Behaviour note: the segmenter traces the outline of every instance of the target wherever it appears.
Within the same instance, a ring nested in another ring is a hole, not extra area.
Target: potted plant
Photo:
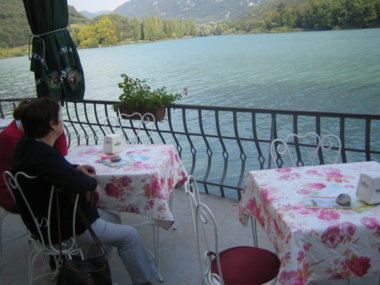
[[[166,87],[162,87],[154,90],[146,84],[146,80],[134,79],[125,74],[121,74],[123,81],[117,85],[122,89],[122,93],[119,97],[119,103],[114,104],[114,110],[117,111],[118,109],[121,114],[130,114],[137,112],[142,114],[151,113],[155,116],[156,122],[164,119],[167,106],[171,104],[176,100],[181,98],[182,94],[172,94],[167,92]]]

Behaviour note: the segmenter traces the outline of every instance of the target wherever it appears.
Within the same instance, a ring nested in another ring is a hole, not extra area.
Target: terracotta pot
[[[151,113],[154,117],[156,122],[157,122],[161,121],[165,119],[166,109],[167,108],[161,108],[153,110],[151,109],[137,109],[133,111],[126,110],[126,109],[122,104],[120,107],[119,105],[119,110],[120,114],[125,114],[130,115],[137,112],[143,115],[147,113]],[[136,115],[131,117],[122,116],[122,118],[127,119],[140,119],[140,117]],[[150,118],[148,117],[147,117],[148,119]]]

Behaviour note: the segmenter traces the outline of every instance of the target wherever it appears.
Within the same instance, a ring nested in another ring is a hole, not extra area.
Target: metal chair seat
[[[25,215],[33,222],[33,230],[27,227],[32,243],[32,249],[29,255],[28,262],[28,284],[33,285],[35,281],[45,276],[52,275],[52,280],[56,277],[58,272],[57,259],[60,255],[68,256],[82,254],[82,248],[78,247],[74,238],[62,242],[62,253],[58,244],[54,244],[51,238],[51,224],[50,220],[51,216],[54,193],[57,191],[53,185],[51,188],[49,198],[49,202],[47,216],[42,219],[47,221],[42,223],[35,213],[35,208],[29,202],[21,185],[20,180],[32,180],[38,178],[35,176],[30,176],[23,172],[18,172],[13,175],[10,171],[5,171],[3,175],[5,183],[16,201],[19,207],[22,206],[25,211]],[[54,270],[44,273],[36,273],[34,269],[37,259],[41,254],[45,258],[50,257],[50,259],[45,261],[50,262],[50,267]],[[76,194],[74,203],[72,226],[73,236],[76,236],[75,223],[76,211],[80,194]]]
[[[189,199],[198,256],[199,267],[201,273],[200,280],[202,285],[244,285],[273,284],[276,282],[281,262],[276,255],[268,250],[256,247],[246,246],[241,246],[233,247],[223,250],[219,250],[219,235],[217,222],[215,217],[211,210],[205,204],[200,201],[199,189],[196,180],[193,176],[189,176],[185,186],[185,190]]]
[[[246,246],[235,247],[229,248],[220,252],[219,255],[221,267],[223,274],[224,283],[231,285],[255,285],[264,284],[275,279],[279,271],[280,261],[275,254],[267,250],[261,248]],[[216,258],[215,257],[211,264],[211,272],[219,275]]]

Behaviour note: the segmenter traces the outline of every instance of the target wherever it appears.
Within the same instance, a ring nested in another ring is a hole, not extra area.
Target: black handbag
[[[104,255],[98,257],[89,259],[82,260],[81,258],[75,257],[71,259],[65,259],[60,266],[58,276],[57,285],[112,285],[111,275],[107,259]]]
[[[106,255],[106,251],[103,245],[99,240],[88,221],[82,210],[78,204],[77,212],[86,226],[99,249],[102,254],[98,257],[87,259],[83,259],[78,256],[72,256],[64,258],[62,254],[61,231],[60,227],[59,204],[58,195],[56,195],[58,224],[58,232],[60,248],[60,255],[58,264],[59,268],[57,281],[57,285],[112,285],[111,273]]]

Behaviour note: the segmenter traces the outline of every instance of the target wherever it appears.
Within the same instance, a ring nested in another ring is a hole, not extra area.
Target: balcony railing
[[[250,170],[272,168],[274,163],[269,158],[269,146],[271,141],[278,137],[284,137],[290,133],[298,133],[315,132],[320,135],[329,134],[336,134],[342,142],[342,149],[339,161],[340,163],[370,160],[380,161],[380,115],[375,115],[296,111],[219,107],[184,105],[172,105],[167,110],[166,120],[156,123],[150,143],[169,143],[175,145],[180,156],[189,173],[194,175],[207,193],[239,199],[246,174]],[[132,120],[124,120],[122,124],[122,131],[117,120],[106,120],[106,118],[119,116],[113,109],[112,105],[117,102],[86,100],[78,103],[65,103],[64,110],[65,129],[70,146],[82,144],[102,144],[104,135],[111,131],[125,136],[136,130],[136,123]],[[2,99],[0,107],[0,117],[12,117],[12,111],[17,105],[18,99]],[[298,165],[303,165],[303,150],[315,148],[315,143],[299,144],[301,150],[298,154]],[[329,156],[322,152],[318,152],[319,164],[329,163]]]

